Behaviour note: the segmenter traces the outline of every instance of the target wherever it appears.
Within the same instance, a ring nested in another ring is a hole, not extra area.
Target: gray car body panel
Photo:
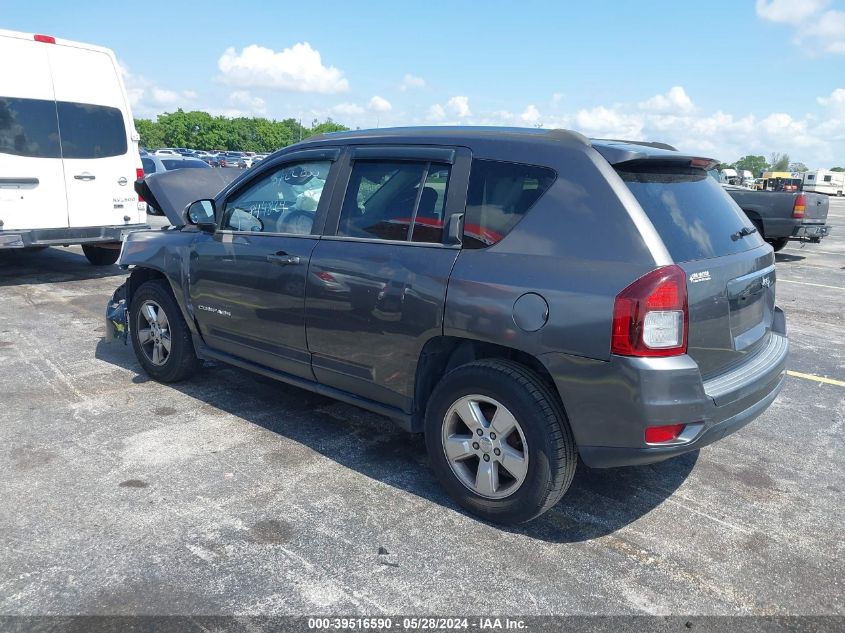
[[[244,257],[215,251],[221,243],[237,241],[240,234],[206,233],[187,226],[179,230],[137,232],[127,238],[120,264],[157,271],[170,282],[200,353],[389,415],[411,430],[419,430],[421,403],[415,398],[420,358],[438,340],[461,340],[492,344],[528,355],[547,371],[560,395],[582,456],[590,465],[599,467],[659,460],[712,441],[752,419],[773,399],[781,385],[787,351],[784,320],[773,304],[773,275],[762,283],[773,260],[771,249],[754,236],[746,251],[733,256],[679,264],[689,276],[707,267],[712,283],[690,287],[690,320],[723,336],[721,357],[691,333],[689,354],[667,358],[624,358],[609,353],[613,304],[619,292],[648,271],[674,263],[651,221],[612,166],[614,162],[691,159],[662,145],[589,140],[572,132],[462,127],[380,130],[323,135],[280,150],[212,194],[213,182],[190,183],[174,171],[175,194],[163,176],[151,178],[147,191],[163,201],[173,222],[181,224],[181,208],[193,199],[214,197],[219,218],[228,196],[288,161],[331,156],[334,162],[310,236],[244,234]],[[464,210],[470,158],[542,165],[556,171],[557,179],[502,241],[478,251],[444,244],[416,244],[335,236],[337,218],[356,147],[372,147],[363,154],[396,156],[405,147],[429,148],[454,159],[446,216]],[[224,346],[211,316],[215,309],[237,315],[244,326],[261,321],[266,332],[293,327],[298,333],[286,352],[284,344],[246,330],[241,343],[232,335]],[[283,248],[297,247],[302,261],[294,287],[267,273],[264,255]],[[645,426],[689,422],[692,441],[670,446],[647,446],[642,439]],[[748,300],[769,316],[763,327],[731,330],[730,305]],[[266,300],[281,282],[294,302],[245,307]],[[249,290],[241,304],[220,292],[223,285]],[[199,297],[213,304],[197,312]],[[199,264],[203,253],[217,263]],[[216,175],[221,170],[195,170]]]

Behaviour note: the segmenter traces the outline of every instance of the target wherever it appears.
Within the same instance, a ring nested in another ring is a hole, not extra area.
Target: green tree
[[[741,158],[734,164],[734,168],[738,170],[749,170],[755,177],[759,177],[762,172],[769,170],[769,165],[764,156],[756,155],[746,155]]]
[[[801,173],[809,171],[808,167],[804,163],[800,162],[793,162],[789,164],[788,170],[794,172],[801,172]]]
[[[839,172],[845,172],[845,168],[836,166],[838,167],[834,167],[830,168],[830,171]]]
[[[776,152],[771,154],[770,163],[770,171],[788,171],[790,160],[789,155],[785,153],[781,154]]]
[[[343,131],[347,131],[349,128],[332,120],[331,118],[327,118],[326,121],[320,123],[316,120],[312,121],[312,128],[308,131],[307,136],[312,136],[320,134]]]

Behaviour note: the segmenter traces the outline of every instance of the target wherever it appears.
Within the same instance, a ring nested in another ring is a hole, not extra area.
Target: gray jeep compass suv
[[[189,204],[179,219],[169,190],[195,186],[191,199],[205,197],[191,169],[152,176],[135,185],[144,198],[176,218],[169,230],[133,232],[125,241],[119,263],[132,271],[124,290],[124,315],[112,310],[111,328],[129,334],[140,364],[150,376],[165,383],[188,378],[206,358],[221,361],[346,401],[391,418],[410,431],[424,433],[433,471],[458,504],[486,519],[506,523],[528,521],[553,506],[569,487],[579,456],[590,468],[650,463],[703,447],[746,425],[769,406],[781,389],[788,348],[784,315],[775,305],[774,254],[733,201],[706,172],[716,161],[683,154],[664,144],[592,139],[568,131],[462,127],[394,129],[322,135],[279,151],[208,198]]]

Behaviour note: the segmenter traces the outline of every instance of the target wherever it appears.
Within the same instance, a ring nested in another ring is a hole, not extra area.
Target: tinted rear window
[[[471,171],[464,225],[463,248],[482,248],[496,243],[506,236],[554,181],[556,177],[555,171],[544,167],[487,160],[474,160]]]
[[[634,162],[617,165],[617,172],[632,192],[652,222],[674,260],[679,262],[716,257],[745,251],[763,244],[757,233],[741,238],[737,237],[737,232],[750,223],[722,187],[702,169],[648,164]]]
[[[87,159],[103,158],[127,154],[127,136],[123,116],[119,109],[103,106],[65,102],[57,102],[58,117],[61,134],[62,154],[64,158]]]
[[[55,101],[0,97],[0,152],[20,156],[42,158],[60,158],[60,150]]]
[[[209,167],[206,163],[200,160],[189,159],[183,160],[165,159],[162,162],[166,169],[170,170],[186,168],[205,168]]]
[[[156,168],[155,164],[153,160],[148,158],[143,157],[141,158],[143,170],[145,174],[152,174],[156,172]]]

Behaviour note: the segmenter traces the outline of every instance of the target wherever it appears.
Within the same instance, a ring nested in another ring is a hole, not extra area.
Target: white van
[[[4,60],[0,80],[0,249],[81,244],[87,258],[94,265],[112,264],[118,259],[121,237],[131,230],[146,227],[146,204],[139,200],[132,183],[143,174],[138,148],[138,138],[115,55],[108,49],[40,35],[0,30],[0,59]]]
[[[803,190],[809,192],[815,192],[835,196],[842,196],[845,191],[845,172],[838,172],[822,169],[805,172],[803,176]]]

